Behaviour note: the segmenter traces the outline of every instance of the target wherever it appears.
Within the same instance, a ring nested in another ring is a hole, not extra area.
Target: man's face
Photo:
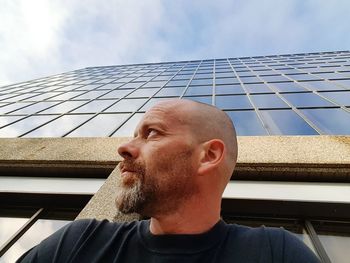
[[[120,211],[126,213],[136,212],[146,216],[154,216],[158,214],[165,214],[177,209],[181,203],[191,196],[196,192],[195,175],[196,144],[190,128],[187,123],[182,121],[180,112],[174,108],[162,104],[153,108],[147,112],[136,129],[133,140],[119,147],[118,152],[124,159],[119,168],[121,172],[121,176],[119,182],[120,189],[117,194],[116,203]]]

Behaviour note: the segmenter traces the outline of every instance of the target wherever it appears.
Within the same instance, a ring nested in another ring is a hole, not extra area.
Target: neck
[[[189,205],[186,207],[182,207],[176,211],[170,213],[165,215],[158,215],[151,218],[150,225],[150,232],[155,235],[170,234],[197,234],[204,233],[210,230],[220,219],[220,202],[217,202],[218,205],[214,206],[211,204],[206,203],[207,200],[200,202],[195,202],[194,205]]]

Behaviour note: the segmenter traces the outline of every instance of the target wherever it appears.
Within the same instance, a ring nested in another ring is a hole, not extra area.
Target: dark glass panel
[[[264,122],[265,126],[270,132],[270,134],[275,135],[317,135],[318,133],[310,126],[299,116],[295,112],[291,110],[261,110],[260,112]]]
[[[245,92],[241,86],[242,85],[216,85],[215,88],[215,94],[219,95],[222,94],[222,95],[227,94],[245,94]]]
[[[339,108],[331,108],[329,109],[307,109],[301,110],[304,115],[308,118],[318,127],[326,134],[343,135],[350,135],[350,113],[347,112]]]
[[[265,84],[244,84],[245,89],[246,87],[247,92],[252,93],[259,93],[270,92],[274,92]]]
[[[303,85],[312,90],[320,91],[325,90],[342,90],[344,89],[339,86],[335,85],[335,82],[327,81],[310,81],[306,82],[302,82],[302,86]]]
[[[226,111],[226,112],[232,120],[235,126],[236,130],[238,136],[254,136],[267,135],[266,131],[263,127],[261,122],[254,111]]]
[[[290,107],[275,94],[261,94],[259,95],[251,95],[251,98],[255,106],[259,108],[277,108]]]
[[[277,83],[278,82],[274,83],[269,83],[270,86],[272,86],[280,92],[297,92],[306,91],[306,89],[297,83],[295,82],[283,82]]]
[[[212,95],[213,86],[190,86],[187,90],[185,94],[186,96],[191,95]]]
[[[343,91],[339,92],[323,92],[319,94],[323,96],[324,96],[337,103],[340,105],[345,106],[350,106],[350,91]]]
[[[209,79],[196,79],[192,80],[190,84],[193,85],[212,85],[213,81],[213,79],[211,78]]]
[[[329,102],[317,95],[313,93],[294,93],[290,94],[282,94],[283,98],[284,97],[295,106],[298,107],[319,107],[334,106],[333,104]]]
[[[245,95],[237,95],[231,96],[227,95],[229,96],[216,96],[215,99],[215,104],[218,108],[223,109],[252,109],[253,107],[249,101],[247,96]]]

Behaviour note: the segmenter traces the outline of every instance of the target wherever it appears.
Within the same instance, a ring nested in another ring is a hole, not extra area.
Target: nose
[[[123,144],[118,147],[118,151],[119,155],[120,155],[125,159],[135,159],[138,157],[139,151],[138,147],[137,146],[133,141],[129,141],[129,142]]]

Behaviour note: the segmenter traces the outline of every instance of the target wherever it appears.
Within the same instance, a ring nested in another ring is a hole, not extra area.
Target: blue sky
[[[348,13],[350,9],[350,1],[346,0],[327,1],[323,0],[218,0],[214,1],[198,0],[177,0],[171,1],[149,0],[141,1],[131,0],[125,1],[69,0],[0,0],[0,85],[4,85],[46,76],[91,66],[155,62],[277,54],[343,50],[350,50],[350,17]]]

